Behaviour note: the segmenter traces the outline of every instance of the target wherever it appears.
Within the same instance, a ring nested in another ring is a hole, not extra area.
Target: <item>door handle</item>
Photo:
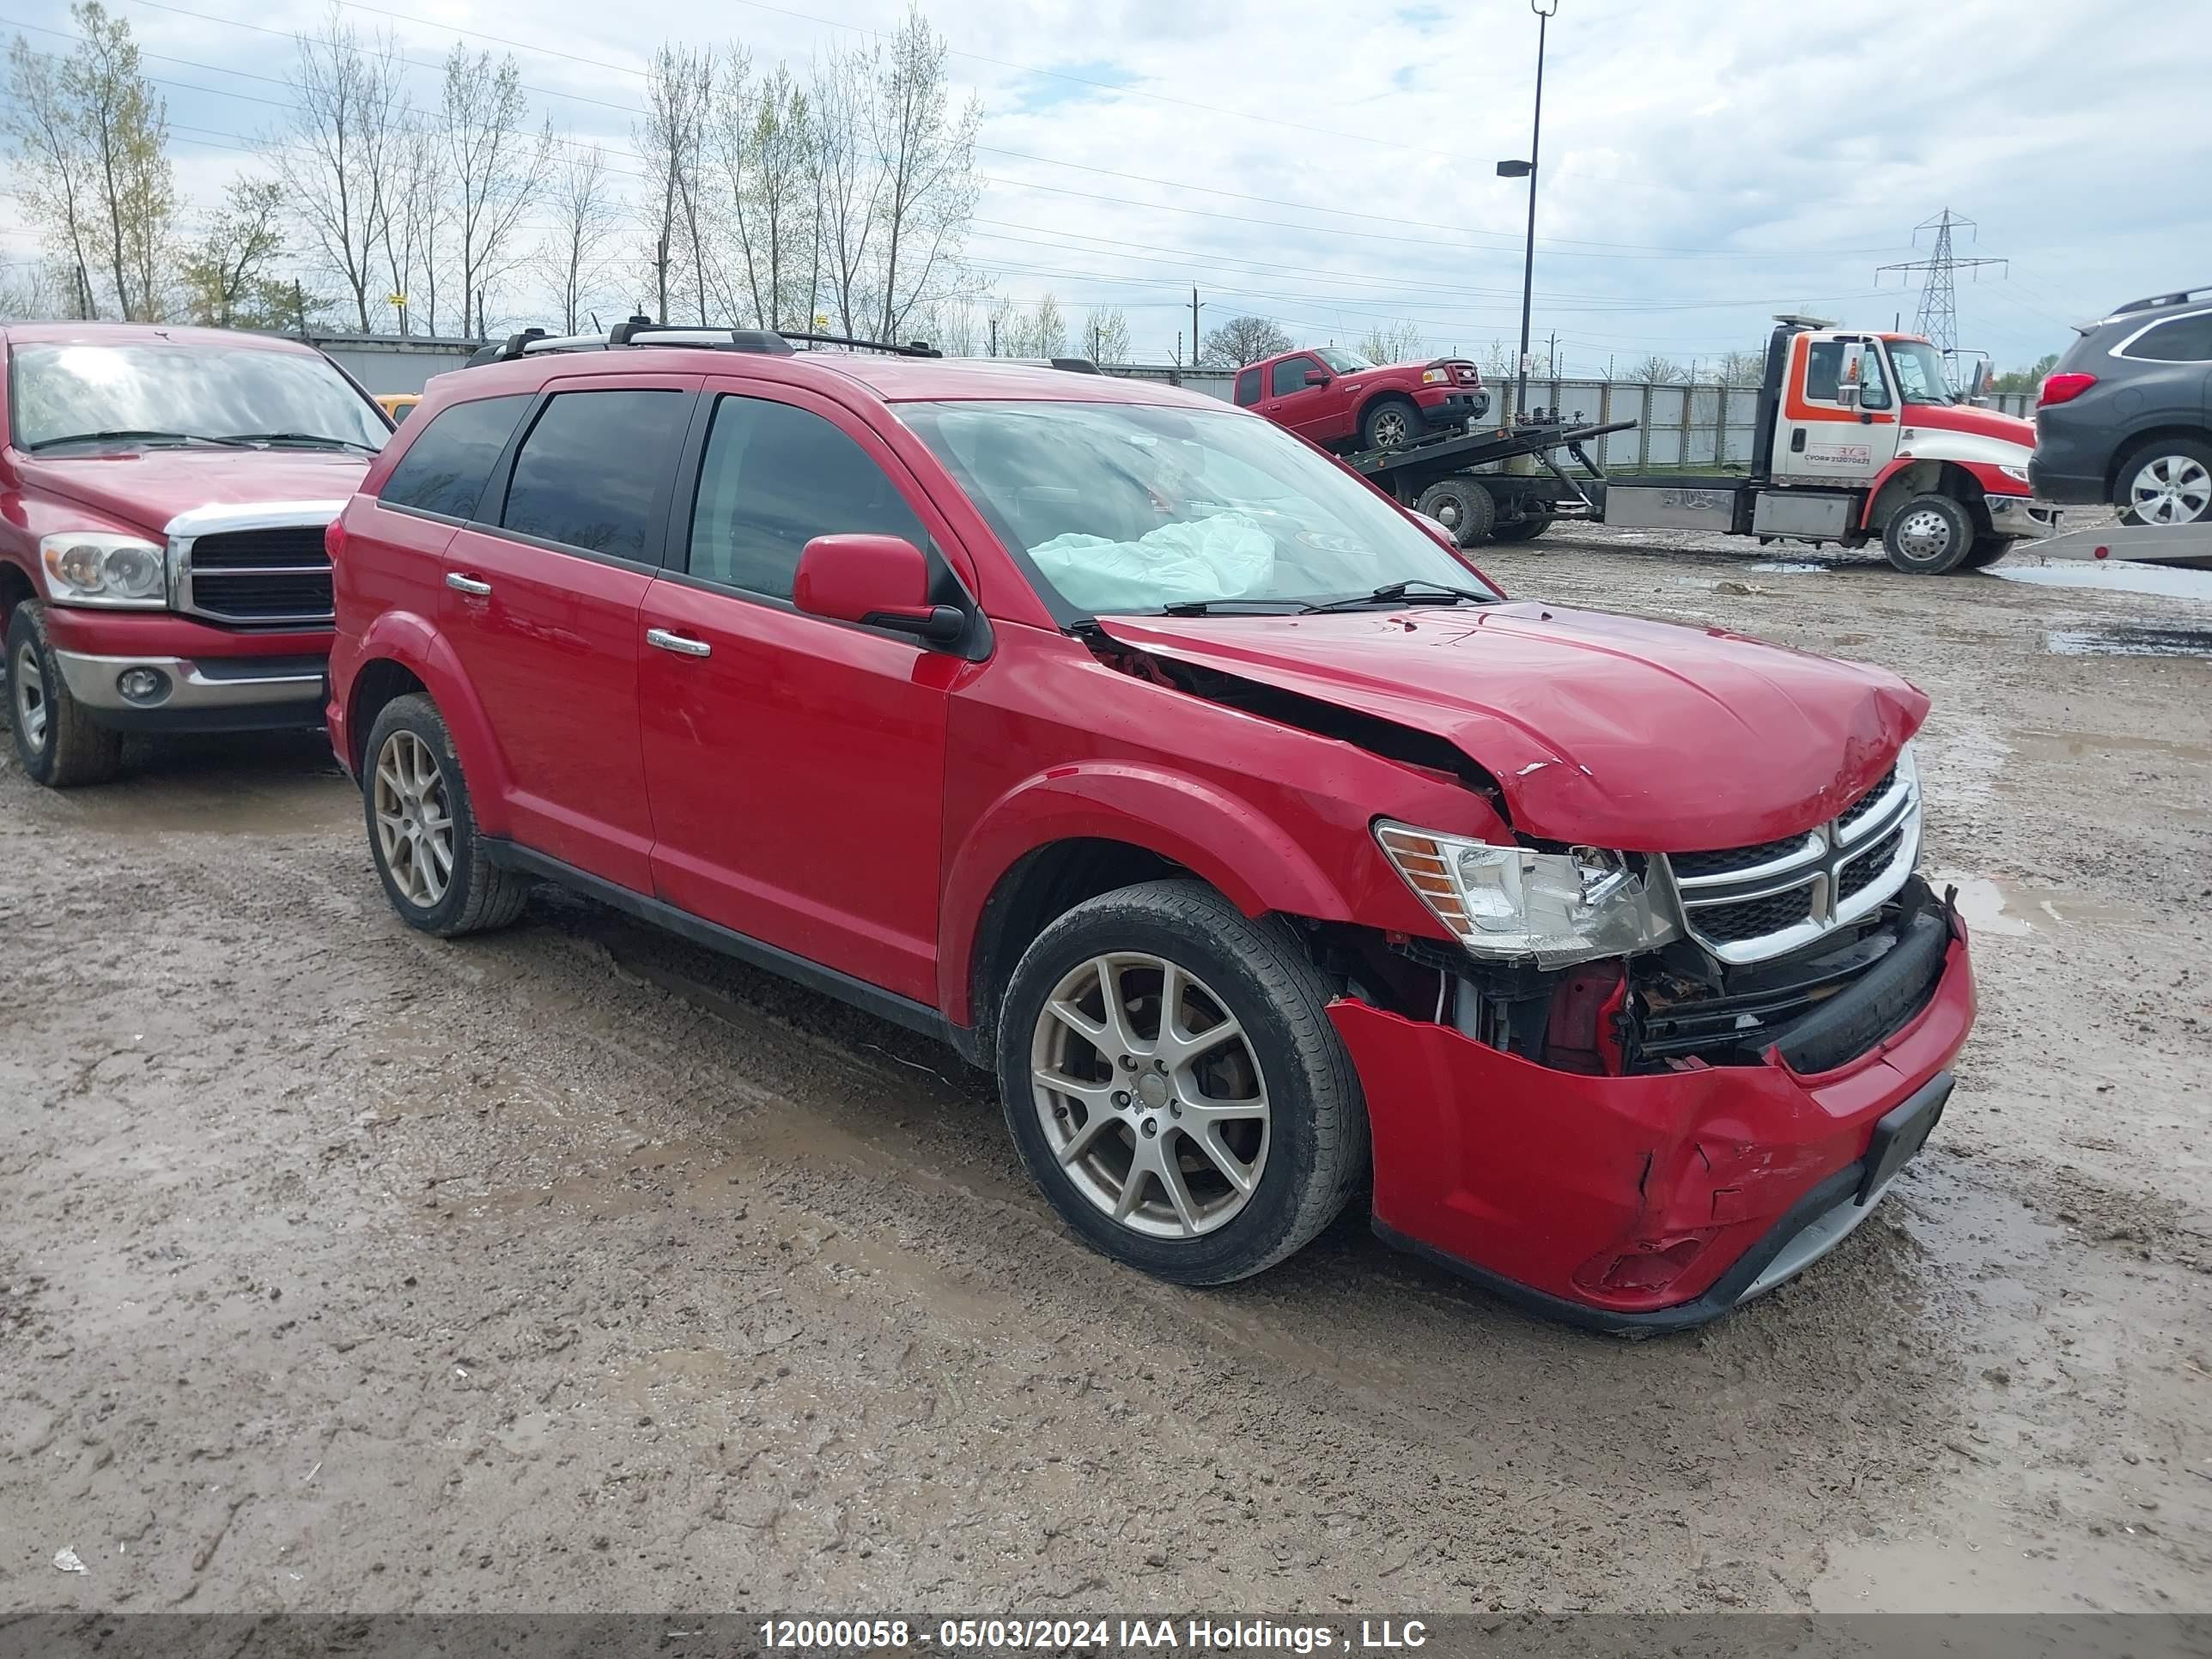
[[[471,596],[482,597],[489,595],[492,591],[491,584],[454,571],[447,574],[444,581],[450,588]]]
[[[655,647],[679,654],[702,659],[711,655],[711,646],[707,642],[685,637],[659,628],[651,628],[647,630],[646,638],[648,644]]]
[[[1807,446],[1807,432],[1805,428],[1800,427],[1793,428],[1790,448],[1792,453],[1802,453],[1805,452]]]

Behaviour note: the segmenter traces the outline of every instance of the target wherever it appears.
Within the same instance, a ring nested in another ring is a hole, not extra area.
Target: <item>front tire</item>
[[[2212,523],[2212,446],[2185,439],[2159,440],[2130,458],[2121,470],[2115,505],[2122,508],[2122,521],[2131,526],[2170,526]]]
[[[1531,540],[1541,535],[1552,526],[1554,520],[1551,514],[1531,514],[1516,520],[1496,525],[1490,534],[1492,541],[1503,543],[1517,543]]]
[[[1324,1010],[1333,993],[1285,922],[1248,918],[1210,888],[1193,880],[1164,880],[1121,889],[1079,904],[1045,929],[1015,966],[999,1018],[998,1066],[1008,1127],[1032,1176],[1069,1227],[1099,1252],[1172,1283],[1222,1285],[1257,1273],[1297,1251],[1334,1218],[1367,1169],[1367,1118],[1356,1073]]]
[[[372,859],[391,903],[404,921],[423,932],[447,938],[508,926],[520,915],[528,894],[528,879],[490,863],[475,820],[467,785],[448,728],[428,695],[416,693],[397,697],[381,708],[369,732],[362,788]]]
[[[1429,485],[1417,498],[1414,509],[1432,519],[1451,532],[1457,545],[1463,549],[1476,545],[1489,537],[1496,519],[1495,500],[1485,485],[1472,478],[1454,476]]]
[[[1960,568],[1963,569],[1980,569],[1999,562],[2014,546],[2014,538],[1992,534],[1978,536],[1969,551],[1960,562]]]
[[[7,705],[18,757],[27,775],[35,782],[58,790],[110,781],[120,771],[122,734],[98,726],[70,692],[53,656],[41,602],[26,599],[15,605],[5,636]]]
[[[1965,505],[1949,495],[1931,493],[1909,498],[1892,514],[1882,532],[1887,557],[1896,568],[1909,574],[1939,574],[1958,567],[1972,550],[1976,538],[1975,527]]]
[[[1386,398],[1371,405],[1362,416],[1361,431],[1363,447],[1369,450],[1401,447],[1417,440],[1426,432],[1425,421],[1419,409],[1412,401],[1398,398]]]

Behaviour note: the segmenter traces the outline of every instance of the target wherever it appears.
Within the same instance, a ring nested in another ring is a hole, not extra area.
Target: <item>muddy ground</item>
[[[1976,918],[1984,1011],[1939,1138],[1873,1222],[1796,1285],[1698,1334],[1630,1344],[1540,1324],[1376,1243],[1358,1215],[1256,1283],[1192,1293],[1109,1266],[1064,1234],[1019,1171],[988,1085],[923,1042],[568,899],[543,896],[511,933],[446,945],[401,927],[371,877],[355,794],[314,741],[206,744],[142,758],[126,781],[63,798],[0,769],[0,1608],[915,1608],[1093,1613],[1110,1609],[2212,1607],[2212,599],[1771,563],[1588,533],[1486,556],[1514,591],[1741,629],[1896,667],[1929,690],[1930,856]]]

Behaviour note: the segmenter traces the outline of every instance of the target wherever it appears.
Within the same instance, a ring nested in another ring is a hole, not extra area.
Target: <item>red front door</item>
[[[644,763],[657,837],[652,870],[659,896],[696,915],[866,981],[933,1006],[947,692],[966,663],[895,635],[801,614],[789,604],[793,576],[805,542],[819,534],[868,531],[900,535],[927,547],[944,529],[900,465],[858,419],[828,401],[791,388],[708,384],[713,414],[699,461],[687,465],[672,512],[667,571],[649,589],[638,622]]]
[[[1346,400],[1334,382],[1335,378],[1317,358],[1304,353],[1277,361],[1268,367],[1263,408],[1270,418],[1316,443],[1337,441],[1352,435],[1346,416]],[[1323,375],[1329,383],[1317,386],[1307,385],[1308,374]]]
[[[502,501],[485,501],[483,523],[463,526],[446,549],[442,625],[502,750],[512,832],[520,842],[636,891],[649,891],[653,826],[638,742],[638,611],[653,577],[658,506],[672,482],[673,459],[695,402],[689,382],[594,379],[591,391],[553,392],[523,435]]]

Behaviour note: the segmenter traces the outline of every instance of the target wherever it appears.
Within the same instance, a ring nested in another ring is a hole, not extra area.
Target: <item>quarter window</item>
[[[644,560],[656,492],[666,459],[679,441],[691,399],[683,392],[625,389],[564,393],[550,398],[518,453],[501,523],[512,532],[632,561]]]
[[[790,599],[798,560],[807,541],[824,534],[868,532],[893,535],[926,547],[927,532],[886,474],[854,440],[826,418],[792,405],[746,397],[724,396],[717,404],[702,463],[690,537],[688,569],[692,575],[779,599]]]
[[[386,480],[380,496],[380,503],[463,520],[475,517],[483,489],[530,398],[527,395],[513,395],[455,404],[441,411],[410,442]]]
[[[2212,312],[2165,321],[2146,331],[2125,349],[2124,355],[2130,358],[2164,362],[2212,362]]]

